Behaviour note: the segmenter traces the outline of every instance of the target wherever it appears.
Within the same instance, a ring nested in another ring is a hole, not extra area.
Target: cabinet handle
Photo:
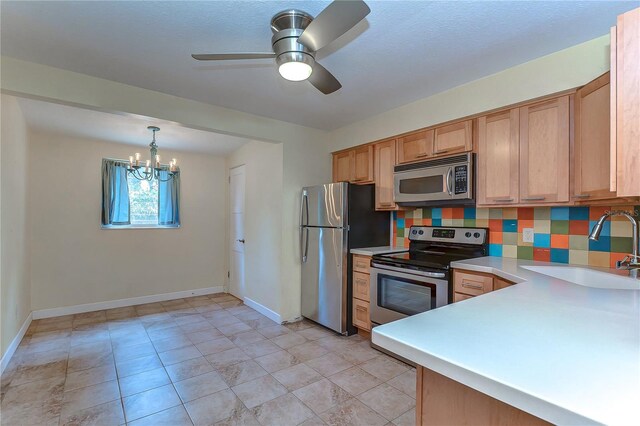
[[[358,311],[365,312],[367,311],[367,308],[362,306],[356,306],[356,310]]]
[[[364,284],[367,284],[367,281],[363,279],[358,279],[357,278],[356,283]]]
[[[586,199],[590,197],[592,195],[588,194],[579,194],[575,195],[571,198],[578,199]]]
[[[509,198],[507,199],[497,199],[493,200],[494,202],[499,203],[509,203],[514,201],[514,199],[513,198]]]
[[[384,207],[391,206],[393,205],[393,203],[380,203],[380,206],[386,206]]]
[[[449,149],[444,149],[442,150],[434,151],[433,153],[434,155],[443,154],[449,152]]]
[[[428,153],[419,153],[421,154],[416,154],[415,157],[417,158],[421,158],[425,157],[429,155]]]
[[[538,196],[540,197],[528,197],[520,199],[523,201],[540,201],[545,200],[546,197],[542,196]]]
[[[358,179],[354,179],[353,182],[358,182],[366,180],[366,178],[356,178]]]
[[[366,268],[368,266],[365,262],[365,264],[359,262],[355,264],[357,265],[356,266],[359,268]]]
[[[471,283],[464,281],[462,281],[462,287],[467,288],[479,290],[483,290],[483,286],[481,284],[477,284]]]

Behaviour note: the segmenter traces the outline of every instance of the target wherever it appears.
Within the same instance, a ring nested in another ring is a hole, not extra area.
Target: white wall
[[[283,145],[256,141],[252,141],[239,149],[229,156],[227,164],[229,169],[245,164],[245,221],[244,225],[245,237],[245,296],[279,314],[283,312],[279,295],[283,286],[281,275],[283,193]]]
[[[27,130],[24,118],[16,98],[9,96],[1,95],[0,176],[0,232],[1,236],[0,253],[0,294],[1,352],[3,356],[31,311],[31,291],[29,271],[29,235],[28,192],[29,172]]]
[[[225,264],[226,166],[224,158],[200,154],[165,151],[159,152],[166,158],[178,157],[181,168],[181,229],[146,229],[104,230],[100,228],[101,190],[101,161],[102,157],[127,158],[133,152],[145,152],[145,148],[34,132],[30,135],[32,248],[32,310],[36,310],[226,285],[226,268]]]
[[[609,36],[606,35],[505,70],[380,114],[343,127],[330,132],[327,138],[330,151],[334,151],[388,137],[409,131],[494,109],[580,86],[609,70]]]

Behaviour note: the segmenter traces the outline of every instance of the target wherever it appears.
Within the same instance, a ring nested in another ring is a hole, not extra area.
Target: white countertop
[[[494,257],[485,257],[453,263],[451,267],[494,274],[519,284],[374,328],[372,335],[373,343],[488,395],[555,424],[640,424],[640,290],[617,290],[586,287],[530,271],[521,267],[531,265],[564,265]]]
[[[390,246],[382,246],[378,247],[372,247],[352,249],[349,251],[353,254],[357,254],[371,256],[381,254],[386,254],[390,253],[403,252],[408,250],[407,248]]]

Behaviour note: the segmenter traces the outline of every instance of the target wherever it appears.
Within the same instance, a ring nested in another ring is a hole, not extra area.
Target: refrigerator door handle
[[[302,263],[306,263],[307,262],[309,243],[309,228],[304,227],[306,228],[301,228],[300,233],[301,258]],[[306,233],[306,238],[303,237],[304,233],[305,231]],[[303,242],[304,239],[304,244]],[[303,248],[304,245],[304,250]]]
[[[309,219],[308,202],[308,195],[305,189],[302,192],[302,196],[300,210],[300,219],[301,227],[307,226],[308,224]],[[306,216],[305,213],[305,206],[306,208]]]

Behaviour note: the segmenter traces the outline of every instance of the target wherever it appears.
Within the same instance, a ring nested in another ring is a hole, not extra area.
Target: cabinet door
[[[482,205],[509,204],[518,202],[519,184],[519,109],[513,109],[478,118],[478,197],[477,202]]]
[[[333,154],[333,182],[348,182],[353,180],[353,175],[355,167],[355,154],[354,150],[350,150]]]
[[[372,183],[374,181],[373,168],[373,145],[367,145],[365,146],[354,149],[354,166],[353,183],[362,184]]]
[[[363,330],[371,331],[370,318],[369,302],[362,301],[358,299],[353,299],[353,315],[352,321],[353,325]]]
[[[569,95],[520,108],[520,203],[525,204],[560,202],[567,202],[569,198]]]
[[[398,156],[398,164],[410,162],[426,158],[432,155],[434,131],[432,130],[418,132],[398,138],[397,142]]]
[[[472,120],[466,120],[464,121],[437,128],[435,130],[432,154],[434,156],[463,152],[472,150]]]
[[[396,162],[396,140],[390,140],[375,144],[374,149],[374,153],[375,165],[374,169],[375,173],[375,192],[376,210],[393,210],[397,207],[394,201],[393,187],[394,185],[393,173]]]
[[[618,16],[616,31],[611,43],[612,62],[611,66],[612,74],[612,95],[615,99],[615,111],[612,115],[611,126],[616,129],[612,147],[615,153],[615,178],[611,185],[616,187],[618,196],[640,196],[640,173],[637,168],[640,163],[640,7]]]
[[[577,201],[616,198],[616,193],[610,191],[610,95],[609,72],[579,89],[575,96],[575,129],[574,152],[574,192],[571,197]]]

